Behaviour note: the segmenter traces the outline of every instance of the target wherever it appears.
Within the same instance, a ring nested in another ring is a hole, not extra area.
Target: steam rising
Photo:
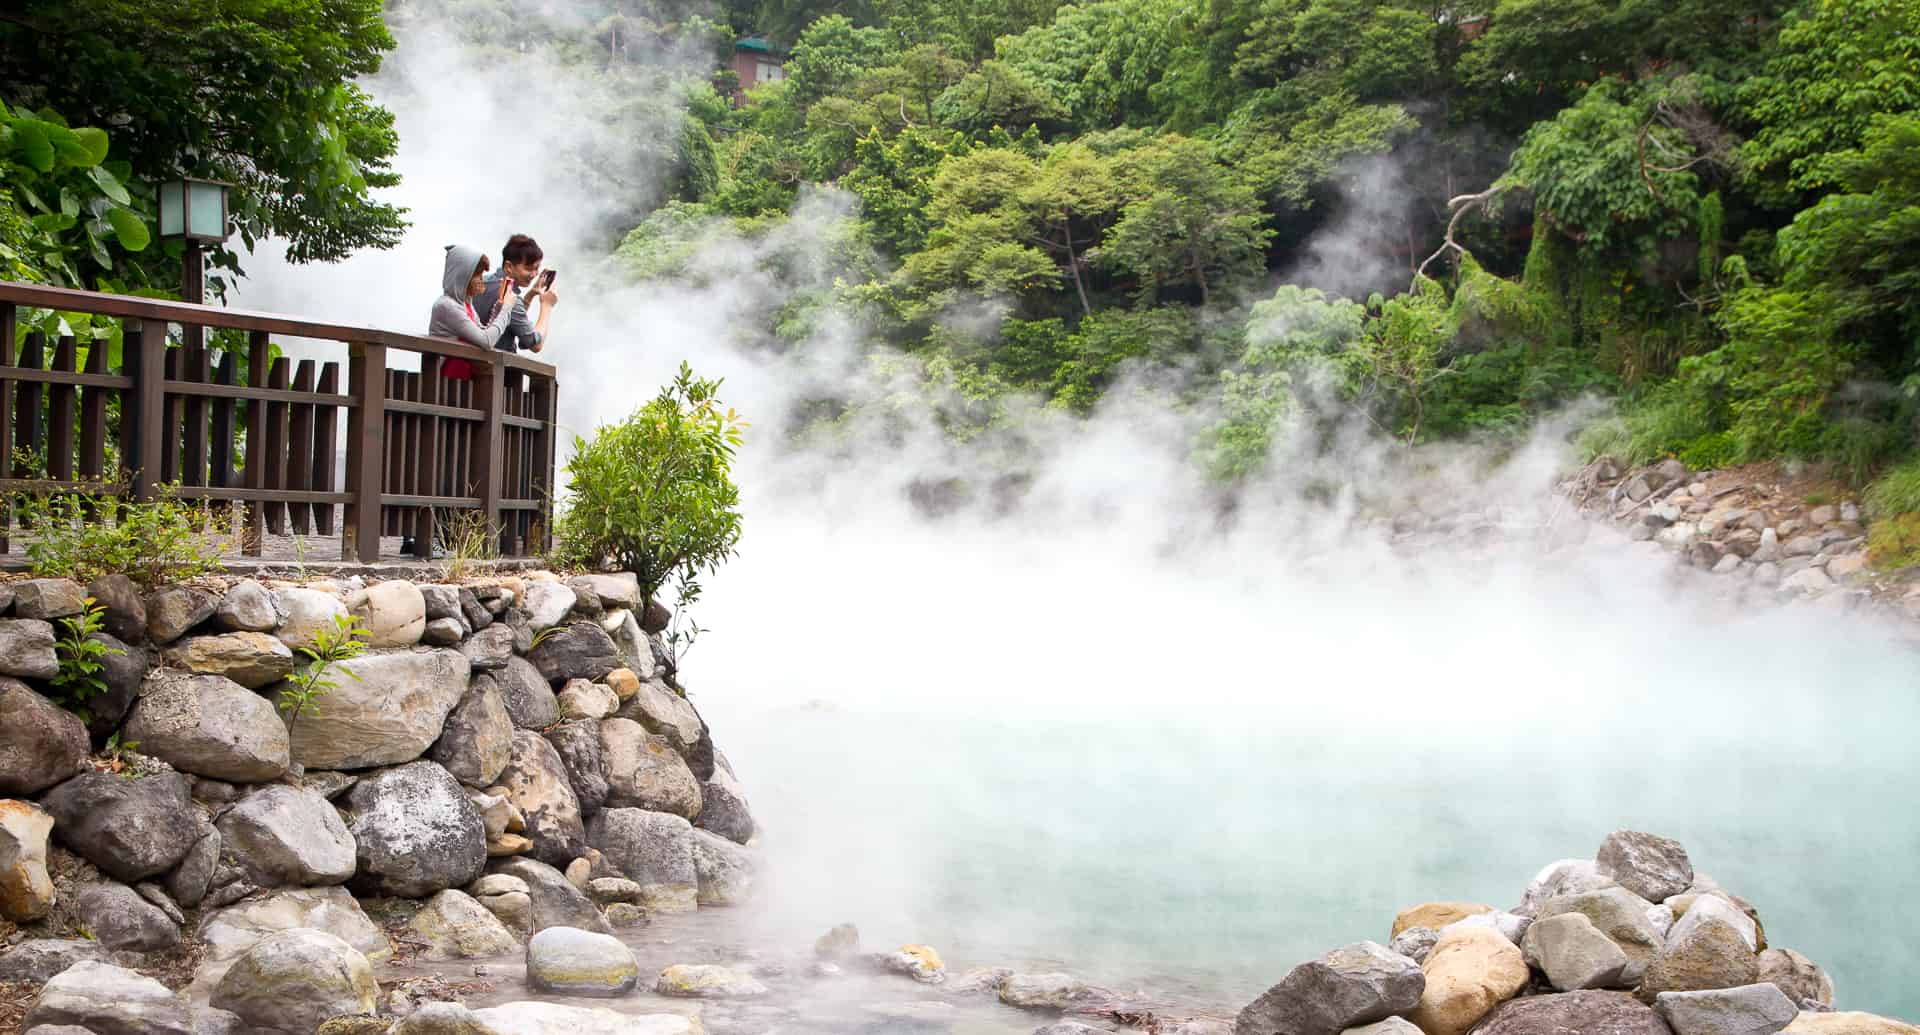
[[[409,330],[423,329],[447,242],[495,249],[514,230],[535,234],[562,275],[550,359],[560,368],[562,421],[580,434],[639,405],[686,358],[756,423],[738,473],[748,517],[741,556],[710,581],[685,681],[754,799],[771,868],[771,902],[741,920],[786,945],[852,919],[876,942],[927,939],[964,963],[1056,958],[1090,976],[1158,983],[1227,1005],[1258,990],[1301,959],[1361,938],[1383,939],[1394,910],[1421,900],[1464,898],[1510,907],[1540,863],[1591,853],[1608,830],[1629,825],[1682,839],[1701,869],[1761,907],[1770,941],[1802,950],[1834,971],[1843,1006],[1920,1015],[1909,926],[1893,904],[1920,898],[1920,827],[1911,804],[1914,658],[1872,624],[1808,609],[1734,610],[1652,547],[1580,525],[1548,491],[1567,455],[1557,423],[1506,457],[1453,449],[1408,453],[1356,427],[1331,457],[1282,453],[1276,474],[1227,505],[1190,462],[1194,432],[1209,420],[1143,373],[1084,423],[1036,411],[1016,432],[955,444],[918,410],[845,426],[829,448],[798,448],[785,435],[808,400],[833,395],[878,403],[902,387],[842,314],[786,355],[753,340],[761,313],[833,277],[819,246],[852,211],[845,195],[808,191],[785,228],[753,242],[716,230],[683,281],[624,285],[605,266],[609,222],[630,200],[580,187],[579,149],[614,153],[594,82],[532,76],[524,59],[475,64],[438,27],[415,21],[372,89],[398,114],[412,232],[395,251],[297,271],[257,256],[238,304]],[[1380,274],[1344,244],[1338,222],[1307,278],[1356,291]],[[1359,170],[1355,220],[1386,210],[1397,173],[1380,163]],[[1415,510],[1455,525],[1408,538],[1388,518]],[[672,112],[618,130],[672,139]],[[649,200],[659,189],[638,167],[620,179]]]

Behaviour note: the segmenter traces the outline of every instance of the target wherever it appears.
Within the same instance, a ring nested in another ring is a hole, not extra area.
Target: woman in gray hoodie
[[[484,276],[490,264],[486,254],[465,245],[455,245],[447,247],[441,294],[433,303],[428,334],[432,336],[450,337],[490,350],[506,332],[510,321],[503,315],[496,315],[491,325],[481,323],[469,301],[485,291]],[[495,314],[511,313],[512,305],[496,306]]]

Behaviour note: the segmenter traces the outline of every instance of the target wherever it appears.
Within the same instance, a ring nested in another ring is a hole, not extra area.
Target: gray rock
[[[581,808],[561,760],[551,743],[533,730],[519,729],[513,737],[509,763],[500,775],[499,785],[507,790],[509,801],[522,813],[535,858],[553,865],[563,866],[580,856],[587,844]]]
[[[547,679],[524,658],[514,656],[493,676],[500,688],[507,708],[515,726],[525,729],[543,729],[558,721],[557,700]]]
[[[575,602],[568,617],[578,619],[582,618],[597,620],[604,614],[604,607],[592,585],[579,577],[565,579],[564,584],[575,593]]]
[[[286,588],[273,591],[273,603],[277,613],[283,616],[275,635],[294,650],[315,647],[319,634],[337,632],[339,621],[349,616],[343,601],[329,593],[306,588]]]
[[[115,879],[131,883],[162,874],[181,861],[201,835],[185,776],[171,772],[156,773],[134,780],[97,771],[78,775],[54,788],[42,800],[42,806],[55,817],[55,839]]]
[[[102,666],[101,677],[105,684],[105,692],[90,697],[86,703],[86,729],[95,744],[102,744],[120,728],[139,695],[151,664],[151,655],[146,649],[130,645],[105,632],[94,632],[88,638],[107,648],[107,652],[99,659]]]
[[[458,604],[462,618],[472,630],[484,630],[493,624],[493,616],[469,588],[461,587],[458,591]]]
[[[600,680],[622,663],[608,634],[595,622],[581,621],[563,627],[546,637],[528,653],[527,659],[549,683],[562,683],[571,679]]]
[[[92,597],[101,611],[102,629],[117,640],[132,644],[144,643],[147,636],[147,614],[141,590],[133,580],[124,574],[115,573],[101,576],[87,586],[86,595]]]
[[[638,983],[638,964],[631,950],[610,934],[562,926],[546,928],[535,933],[526,946],[526,975],[529,986],[537,991],[566,995],[608,997],[622,996],[632,991]]]
[[[514,634],[510,627],[503,625],[493,625],[478,629],[458,647],[468,659],[473,672],[493,672],[505,667],[514,656]]]
[[[526,587],[524,606],[529,624],[536,633],[558,625],[566,618],[576,602],[576,595],[571,589],[557,581],[530,581]]]
[[[228,589],[217,606],[213,618],[215,626],[227,631],[271,632],[279,627],[284,617],[271,592],[254,580],[246,579],[238,582]]]
[[[560,717],[564,720],[588,720],[597,721],[611,716],[620,706],[620,702],[614,691],[603,684],[576,679],[568,682],[557,696]]]
[[[528,892],[512,892],[504,894],[486,896],[477,900],[522,942],[534,932],[532,900]]]
[[[212,887],[212,879],[220,862],[223,846],[222,838],[216,829],[208,829],[194,844],[176,867],[167,874],[164,885],[170,896],[183,906],[190,909],[199,907]]]
[[[1344,1029],[1367,1024],[1410,1011],[1419,1004],[1426,980],[1419,967],[1410,960],[1372,942],[1362,942],[1332,951],[1319,959],[1295,966],[1283,979],[1241,1010],[1233,1027],[1237,1035],[1336,1035]]]
[[[1695,897],[1685,912],[1669,929],[1666,936],[1669,945],[1685,939],[1698,925],[1716,918],[1738,930],[1750,950],[1759,951],[1758,928],[1753,918],[1732,903],[1711,893],[1704,893]]]
[[[449,772],[430,762],[416,762],[363,777],[346,796],[358,865],[351,886],[361,893],[417,898],[468,884],[480,875],[488,859],[481,815]]]
[[[370,585],[366,589],[349,594],[345,602],[349,612],[361,618],[368,645],[374,648],[406,648],[419,643],[426,626],[425,600],[418,587],[406,580],[389,580]]]
[[[1471,915],[1442,927],[1438,932],[1441,937],[1458,928],[1467,927],[1483,927],[1500,934],[1517,947],[1521,944],[1526,930],[1533,923],[1531,918],[1510,912],[1496,910],[1492,912]]]
[[[1066,1010],[1082,997],[1086,990],[1085,984],[1069,974],[1058,972],[1042,973],[1014,973],[1005,977],[999,984],[998,999],[1007,1005],[1023,1009],[1052,1010]]]
[[[1678,1035],[1775,1035],[1798,1017],[1799,1009],[1783,992],[1771,984],[1762,983],[1726,989],[1659,993],[1653,1007]]]
[[[1613,941],[1628,956],[1628,966],[1622,977],[1623,982],[1630,985],[1638,981],[1645,968],[1665,946],[1665,939],[1648,919],[1647,911],[1651,904],[1622,887],[1614,886],[1576,894],[1562,895],[1549,900],[1541,907],[1535,923],[1566,913],[1579,913],[1586,916],[1599,931]]]
[[[1787,541],[1784,547],[1784,555],[1788,557],[1808,557],[1816,555],[1822,546],[1819,536],[1810,534],[1797,536]]]
[[[436,960],[487,958],[512,954],[520,948],[519,941],[496,916],[472,897],[458,890],[448,889],[434,894],[409,922],[409,928],[426,943],[425,958]]]
[[[188,1003],[155,980],[123,968],[96,961],[81,960],[48,981],[22,1021],[22,1031],[45,1026],[77,1026],[97,1035],[195,1035]]]
[[[614,903],[638,903],[642,897],[642,889],[636,882],[623,878],[609,877],[591,878],[585,890],[589,897],[599,905],[604,906]]]
[[[9,676],[46,680],[58,674],[58,659],[55,649],[56,638],[52,625],[44,621],[25,619],[0,619],[0,677]]]
[[[0,797],[30,797],[79,773],[84,767],[90,746],[85,726],[80,719],[15,680],[0,675]],[[0,656],[4,656],[6,626],[16,623],[0,622]]]
[[[766,995],[770,990],[750,974],[724,966],[675,964],[663,969],[652,990],[658,995],[679,998],[722,999],[745,999]]]
[[[621,874],[641,885],[644,904],[657,911],[690,911],[696,907],[699,879],[694,860],[693,829],[683,817],[631,808],[606,808],[596,816],[588,832],[588,839]]]
[[[211,618],[216,612],[218,600],[213,594],[199,588],[187,586],[167,586],[155,590],[146,597],[147,637],[154,644],[164,646]]]
[[[44,984],[74,965],[83,961],[106,962],[107,951],[99,942],[85,939],[31,939],[0,953],[0,982],[22,982]]]
[[[1671,991],[1691,991],[1736,987],[1755,983],[1758,978],[1758,959],[1739,930],[1721,919],[1711,917],[1693,926],[1680,937],[1670,940],[1664,951],[1650,963],[1640,983],[1638,994],[1643,1001],[1653,1001],[1659,993]]]
[[[1581,991],[1568,993],[1517,998],[1500,1005],[1475,1028],[1476,1035],[1674,1035],[1665,1021],[1654,1011],[1624,992],[1606,991]]]
[[[335,801],[353,787],[360,778],[359,774],[325,770],[308,770],[302,775],[301,784],[304,789],[329,801]]]
[[[418,758],[440,737],[448,716],[464,697],[470,679],[466,658],[451,650],[408,650],[366,655],[336,663],[330,677],[335,685],[315,696],[316,714],[304,714],[291,723],[292,759],[308,768],[357,769],[406,763]]]
[[[459,596],[460,590],[458,586],[441,584],[423,584],[416,587],[423,600],[425,618],[429,621],[452,618],[460,620],[463,616]]]
[[[50,579],[32,579],[15,582],[10,586],[15,594],[13,613],[18,618],[50,621],[80,614],[86,607],[86,591],[77,583],[67,579],[54,578]]]
[[[369,959],[383,959],[393,954],[391,945],[344,887],[335,886],[277,891],[204,915],[197,934],[211,960],[224,962],[236,958],[266,936],[283,931],[306,928],[327,932],[351,945]]]
[[[497,1035],[691,1035],[702,1030],[698,1019],[670,1013],[636,1015],[629,1013],[544,1002],[524,1001],[473,1011],[473,1017]]]
[[[492,786],[510,760],[514,725],[498,686],[490,677],[474,678],[469,691],[448,717],[441,735],[429,752],[429,758],[443,767],[463,784],[478,788]]]
[[[426,621],[421,638],[421,642],[431,646],[450,647],[458,645],[467,634],[467,629],[458,618],[441,618]]]
[[[658,668],[653,657],[652,649],[632,610],[618,609],[607,612],[601,621],[601,626],[608,634],[623,662],[642,681],[653,680],[658,674]]]
[[[1822,593],[1834,588],[1835,584],[1831,577],[1822,569],[1815,567],[1806,567],[1787,576],[1781,582],[1781,587],[1785,590],[1808,595]]]
[[[1416,926],[1405,929],[1393,938],[1389,946],[1390,951],[1407,957],[1418,963],[1424,963],[1431,953],[1439,938],[1439,932],[1432,928]]]
[[[356,867],[356,842],[334,808],[321,796],[286,785],[275,785],[258,790],[224,813],[215,824],[226,853],[233,857],[253,882],[263,887],[291,886],[322,886],[342,883],[354,874]]]
[[[1834,999],[1834,983],[1821,967],[1797,951],[1783,948],[1769,948],[1758,955],[1758,976],[1760,981],[1771,983],[1787,995],[1789,999],[1803,1007],[1813,1004],[1831,1007]]]
[[[856,925],[849,923],[836,924],[814,942],[814,953],[817,958],[824,960],[845,960],[859,954],[860,936]]]
[[[748,802],[737,780],[725,769],[717,769],[709,780],[700,785],[702,805],[695,822],[696,827],[711,831],[740,844],[747,844],[755,834],[756,826]]]
[[[693,856],[697,878],[697,900],[701,906],[727,906],[745,904],[753,891],[755,879],[754,855],[750,850],[716,834],[697,829],[692,832]]]
[[[647,634],[657,634],[665,631],[672,622],[673,612],[657,600],[648,600],[641,612],[640,625]]]
[[[618,713],[620,717],[637,722],[648,732],[664,737],[674,749],[685,756],[700,739],[705,725],[689,703],[662,682],[656,680],[643,683],[633,697],[622,705]]]
[[[181,933],[177,925],[160,909],[127,886],[113,883],[96,883],[85,887],[77,898],[76,909],[80,921],[100,944],[109,950],[150,951],[168,951],[180,943]]]
[[[609,785],[606,806],[610,808],[636,808],[671,813],[691,820],[699,815],[701,808],[700,785],[683,758],[664,737],[647,733],[639,724],[625,719],[613,718],[600,723],[599,732]]]
[[[577,577],[568,583],[577,589],[583,585],[593,591],[603,609],[610,611],[620,608],[632,609],[640,607],[641,595],[637,576],[629,571],[610,574],[591,574]]]
[[[134,889],[142,898],[159,909],[176,925],[182,925],[187,921],[183,910],[159,884],[150,881],[137,884]]]
[[[492,873],[518,878],[526,884],[532,910],[531,927],[533,931],[562,926],[611,933],[611,928],[589,898],[565,878],[559,870],[533,859],[519,858],[495,861],[489,866]]]
[[[123,739],[138,743],[141,753],[162,759],[179,770],[226,781],[247,782],[274,780],[286,772],[290,763],[290,744],[287,728],[271,702],[222,675],[189,675],[161,668],[151,673],[126,723]],[[284,650],[284,646],[259,633],[241,633],[236,636],[261,636]]]
[[[609,783],[599,724],[591,721],[564,722],[546,731],[544,735],[556,752],[576,797],[583,819],[589,819],[602,808],[609,794]]]
[[[1621,984],[1629,961],[1624,951],[1595,927],[1588,917],[1577,911],[1549,917],[1532,924],[1523,939],[1522,948],[1527,963],[1545,974],[1552,987],[1561,992],[1612,987]]]
[[[294,929],[265,936],[234,960],[211,994],[210,1005],[233,1012],[252,1027],[296,1035],[310,1035],[327,1019],[343,1015],[373,1014],[380,994],[367,958],[339,937],[318,930]]]

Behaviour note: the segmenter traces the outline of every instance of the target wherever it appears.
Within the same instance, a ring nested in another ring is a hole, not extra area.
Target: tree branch
[[[1415,273],[1415,282],[1425,276],[1425,271],[1430,264],[1448,251],[1456,251],[1463,255],[1471,254],[1455,240],[1455,234],[1462,219],[1468,212],[1482,208],[1509,189],[1508,185],[1497,184],[1477,193],[1457,196],[1447,203],[1452,213],[1446,229],[1441,247],[1420,264]]]

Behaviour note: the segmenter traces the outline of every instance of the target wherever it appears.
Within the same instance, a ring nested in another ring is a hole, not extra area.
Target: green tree
[[[1220,285],[1248,279],[1263,266],[1263,250],[1272,233],[1252,189],[1214,158],[1206,142],[1171,135],[1119,159],[1131,198],[1100,251],[1102,261],[1141,280],[1141,297],[1151,299],[1170,282],[1191,284],[1201,305],[1207,305]]]

